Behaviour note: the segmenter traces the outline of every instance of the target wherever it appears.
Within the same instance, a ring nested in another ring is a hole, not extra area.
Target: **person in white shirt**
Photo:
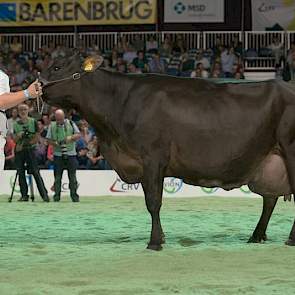
[[[4,168],[5,158],[4,151],[4,147],[6,142],[5,138],[7,133],[7,119],[5,114],[5,110],[13,107],[27,100],[35,98],[42,95],[42,88],[40,83],[36,81],[31,84],[27,89],[15,92],[10,92],[9,78],[4,72],[0,70],[0,173]]]

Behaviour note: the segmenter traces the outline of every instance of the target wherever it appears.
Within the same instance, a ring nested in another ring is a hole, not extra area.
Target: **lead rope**
[[[38,113],[42,115],[44,107],[44,102],[41,96],[38,94],[36,99],[37,105],[37,109]],[[41,81],[40,80],[40,72],[38,72],[37,82]],[[40,107],[40,101],[42,105],[40,110]]]

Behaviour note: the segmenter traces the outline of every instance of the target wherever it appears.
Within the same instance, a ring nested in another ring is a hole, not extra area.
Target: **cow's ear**
[[[86,58],[83,64],[83,70],[87,72],[92,72],[94,71],[102,65],[104,60],[102,56],[91,56]]]

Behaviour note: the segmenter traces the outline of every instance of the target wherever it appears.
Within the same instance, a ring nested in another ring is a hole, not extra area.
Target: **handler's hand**
[[[30,97],[32,98],[36,98],[37,96],[41,96],[43,94],[42,89],[41,83],[40,83],[36,81],[34,82],[30,85],[29,85],[28,89]]]

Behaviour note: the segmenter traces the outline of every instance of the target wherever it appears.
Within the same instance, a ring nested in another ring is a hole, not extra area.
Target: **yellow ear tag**
[[[103,57],[99,56],[91,56],[86,58],[83,64],[83,67],[84,71],[88,72],[92,72],[96,70],[96,69],[102,65],[103,61]]]

